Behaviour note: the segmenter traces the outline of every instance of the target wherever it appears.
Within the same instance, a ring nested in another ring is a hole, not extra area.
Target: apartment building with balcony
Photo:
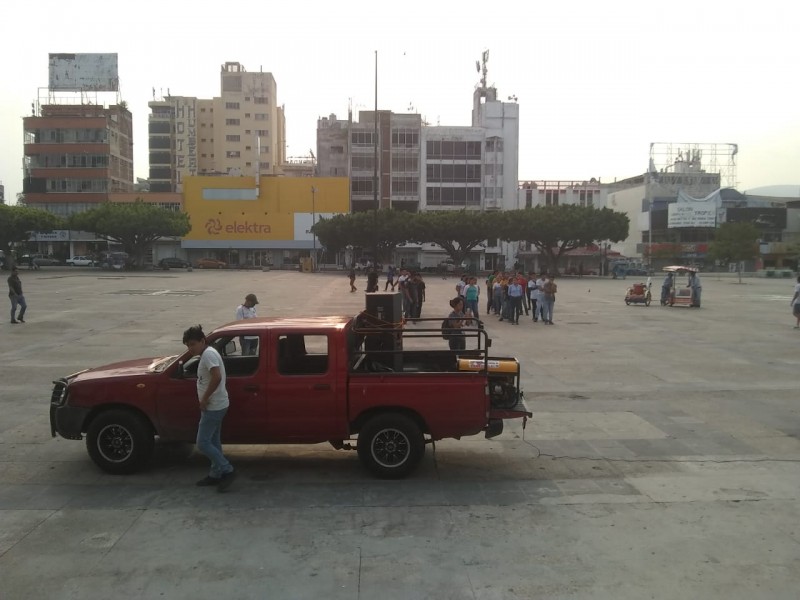
[[[23,187],[24,200],[27,205],[43,209],[62,216],[86,210],[108,200],[109,193],[134,191],[133,161],[132,116],[124,102],[106,107],[99,104],[42,104],[36,113],[23,119],[24,138]]]
[[[253,176],[281,174],[280,166],[285,160],[285,121],[283,108],[277,105],[277,86],[272,73],[248,72],[239,62],[226,62],[220,68],[220,96],[210,99],[187,96],[167,96],[149,103],[151,111],[149,119],[150,180],[152,192],[182,192],[184,179],[189,176],[223,174]]]

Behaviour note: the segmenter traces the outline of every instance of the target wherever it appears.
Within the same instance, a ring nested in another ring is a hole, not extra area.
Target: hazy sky
[[[500,98],[517,95],[520,106],[520,179],[598,179],[607,182],[646,171],[651,142],[738,143],[738,190],[768,185],[800,184],[800,114],[797,97],[800,45],[797,41],[798,4],[771,0],[743,3],[713,0],[665,2],[618,1],[602,2],[374,2],[180,2],[144,0],[123,3],[43,1],[4,3],[0,47],[6,59],[0,103],[0,176],[10,200],[22,189],[23,117],[48,79],[48,52],[118,52],[122,96],[134,115],[135,175],[148,177],[147,122],[152,91],[208,98],[219,95],[219,66],[226,61],[240,61],[248,71],[272,71],[278,86],[278,102],[286,107],[288,156],[301,156],[316,148],[316,118],[333,113],[345,119],[350,103],[356,111],[374,106],[374,50],[379,52],[378,108],[406,112],[411,105],[432,124],[469,126],[472,94],[479,77],[474,64],[485,48],[490,50],[488,83],[496,85]]]

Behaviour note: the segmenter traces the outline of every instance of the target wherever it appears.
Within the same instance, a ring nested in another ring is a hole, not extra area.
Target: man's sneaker
[[[218,478],[207,476],[206,477],[196,482],[196,485],[201,487],[214,486],[219,485],[223,478]]]
[[[223,492],[227,490],[236,478],[237,476],[237,471],[232,471],[222,475],[217,488],[219,492]]]
[[[9,322],[12,324],[16,324],[20,321],[18,321],[14,319],[13,319]]]
[[[21,323],[25,323],[25,320],[23,318],[19,317],[18,317],[17,321]]]

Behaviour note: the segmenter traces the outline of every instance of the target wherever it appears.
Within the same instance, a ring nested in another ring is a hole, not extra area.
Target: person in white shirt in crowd
[[[531,272],[529,275],[528,287],[527,285],[531,310],[532,318],[534,322],[538,321],[538,311],[540,310],[539,303],[540,295],[535,273]]]
[[[235,320],[242,320],[258,317],[255,306],[259,303],[255,294],[246,294],[244,303],[237,307],[235,315]],[[240,340],[242,351],[242,355],[256,356],[258,344],[258,336],[242,336]]]
[[[547,323],[546,313],[546,309],[544,301],[543,289],[545,282],[546,278],[546,274],[542,272],[539,277],[536,281],[537,291],[537,307],[538,319],[533,319],[536,321],[540,319],[543,323]]]
[[[206,338],[201,326],[195,325],[186,330],[183,335],[183,342],[187,347],[192,356],[200,356],[197,373],[197,391],[200,414],[196,443],[198,450],[211,460],[209,475],[197,482],[198,486],[216,486],[219,491],[225,491],[236,477],[236,472],[222,452],[221,439],[222,424],[229,407],[229,399],[226,387],[226,375],[224,363],[218,351],[206,343]]]

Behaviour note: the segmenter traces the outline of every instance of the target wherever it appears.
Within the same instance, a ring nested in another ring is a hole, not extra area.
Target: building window
[[[411,172],[415,173],[419,171],[419,160],[418,155],[402,153],[400,154],[392,154],[392,172]]]
[[[428,164],[426,168],[426,177],[429,182],[463,183],[470,182],[478,183],[481,179],[481,165],[473,164]]]
[[[419,132],[415,130],[407,130],[400,129],[392,131],[392,146],[407,147],[414,147],[419,146]]]
[[[246,146],[245,149],[247,151],[251,150],[251,146]]]
[[[351,177],[351,191],[353,195],[367,195],[373,193],[373,179],[370,177]]]
[[[580,206],[593,206],[593,194],[594,190],[580,190],[579,195],[579,202]]]
[[[226,158],[239,158],[242,156],[241,155],[240,151],[226,151]]]
[[[374,156],[367,156],[357,155],[352,157],[351,162],[351,167],[353,171],[374,171]]]
[[[266,97],[253,97],[253,100],[254,104],[261,104],[265,105],[268,104],[268,98]]]
[[[411,195],[416,196],[418,193],[418,177],[393,177],[391,181],[392,189],[392,195],[400,195],[407,196]]]
[[[245,118],[250,118],[251,116],[251,114],[249,113],[245,113]]]
[[[435,206],[480,206],[481,198],[481,187],[426,187],[426,201],[428,205]]]
[[[269,135],[269,131],[268,130],[260,129],[258,130],[256,130],[256,135],[260,137],[265,137]]]
[[[239,135],[226,135],[226,141],[229,142],[239,142],[241,136]]]
[[[426,144],[426,151],[428,158],[435,159],[455,159],[478,160],[481,158],[481,142],[434,140],[429,140]]]
[[[269,116],[265,113],[255,113],[254,120],[259,121],[267,121]]]
[[[344,152],[344,147],[342,146],[331,146],[330,149],[330,153],[333,154],[343,154]]]
[[[225,108],[228,109],[237,110],[241,107],[239,102],[226,102],[225,104]]]
[[[351,142],[353,146],[370,146],[374,145],[374,139],[373,132],[365,132],[360,131],[356,132],[351,132]]]
[[[240,125],[240,119],[236,118],[230,118],[225,121],[226,126],[236,126]]]
[[[486,152],[503,152],[503,139],[490,139],[486,141]]]
[[[559,190],[545,190],[545,206],[558,206],[559,202]]]

